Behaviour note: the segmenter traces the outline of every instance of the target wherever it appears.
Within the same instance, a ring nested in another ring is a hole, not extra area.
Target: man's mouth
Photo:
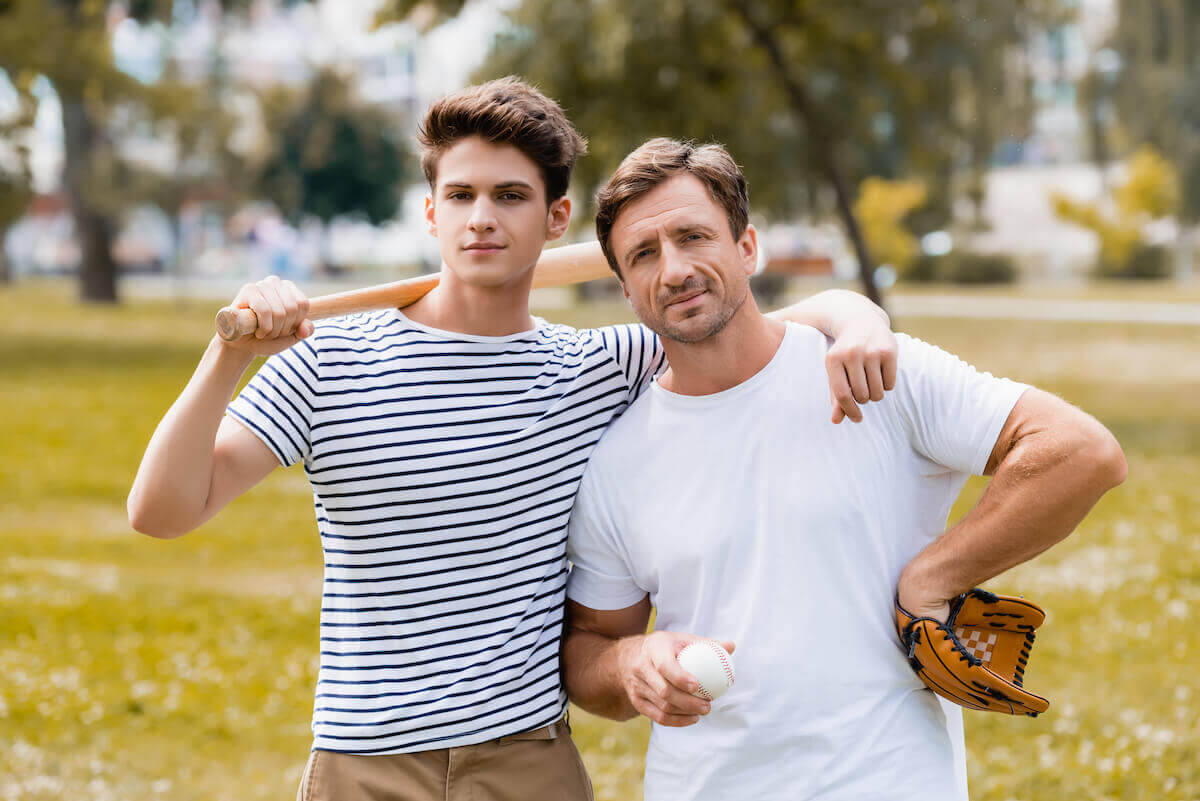
[[[708,293],[704,288],[692,291],[678,294],[667,302],[666,307],[685,307],[698,299]]]
[[[486,242],[473,242],[466,245],[463,250],[469,251],[489,253],[501,250],[504,246],[496,242],[484,241]]]

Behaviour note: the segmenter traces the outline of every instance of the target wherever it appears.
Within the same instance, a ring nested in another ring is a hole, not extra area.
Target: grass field
[[[278,472],[195,534],[168,543],[136,535],[127,526],[123,499],[152,428],[187,379],[211,332],[211,307],[139,304],[113,309],[79,309],[65,287],[50,286],[0,290],[0,408],[6,409],[0,466],[0,797],[4,800],[83,799],[276,799],[293,797],[310,741],[308,722],[315,679],[321,562],[307,483],[299,468]],[[1200,626],[1200,400],[1200,328],[1184,328],[910,319],[896,324],[994,372],[1041,385],[1087,408],[1113,429],[1125,448],[1131,471],[1125,485],[1105,498],[1075,536],[1040,559],[992,582],[995,589],[1021,592],[1044,603],[1050,611],[1026,683],[1052,698],[1051,712],[1036,720],[967,714],[972,794],[976,801],[1087,799],[1200,799]],[[601,799],[638,799],[646,726],[642,721],[616,725],[575,712],[575,730]],[[622,309],[589,309],[553,317],[585,325],[627,313]],[[974,482],[959,503],[960,514],[981,490]]]

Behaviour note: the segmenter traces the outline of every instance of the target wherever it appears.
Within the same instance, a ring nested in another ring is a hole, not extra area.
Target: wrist
[[[631,673],[642,650],[646,635],[633,635],[619,638],[616,645],[616,666],[618,674],[623,678]]]
[[[252,364],[256,356],[253,352],[229,342],[214,334],[207,349],[207,355],[217,367],[225,369],[236,369],[240,374]]]
[[[948,601],[958,594],[958,590],[950,588],[937,580],[942,571],[931,570],[926,563],[919,561],[919,557],[907,565],[902,572],[897,585],[897,601],[902,608],[914,617],[939,617],[938,612],[946,607]]]

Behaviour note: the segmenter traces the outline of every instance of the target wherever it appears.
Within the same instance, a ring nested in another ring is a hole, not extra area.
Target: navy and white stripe
[[[664,363],[656,336],[638,325],[582,331],[538,321],[536,330],[507,337],[477,337],[429,329],[390,310],[318,323],[313,337],[268,360],[233,403],[228,412],[261,438],[285,466],[303,461],[311,483],[325,559],[320,668],[313,721],[315,748],[354,753],[399,753],[472,744],[545,725],[562,715],[566,697],[559,680],[558,657],[566,576],[565,545],[568,515],[587,460],[608,423],[635,398]]]

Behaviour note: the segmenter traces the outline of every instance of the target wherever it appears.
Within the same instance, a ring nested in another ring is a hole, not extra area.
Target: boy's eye
[[[500,199],[505,200],[518,201],[523,199],[523,195],[519,193],[515,192],[505,192],[500,195]]]

